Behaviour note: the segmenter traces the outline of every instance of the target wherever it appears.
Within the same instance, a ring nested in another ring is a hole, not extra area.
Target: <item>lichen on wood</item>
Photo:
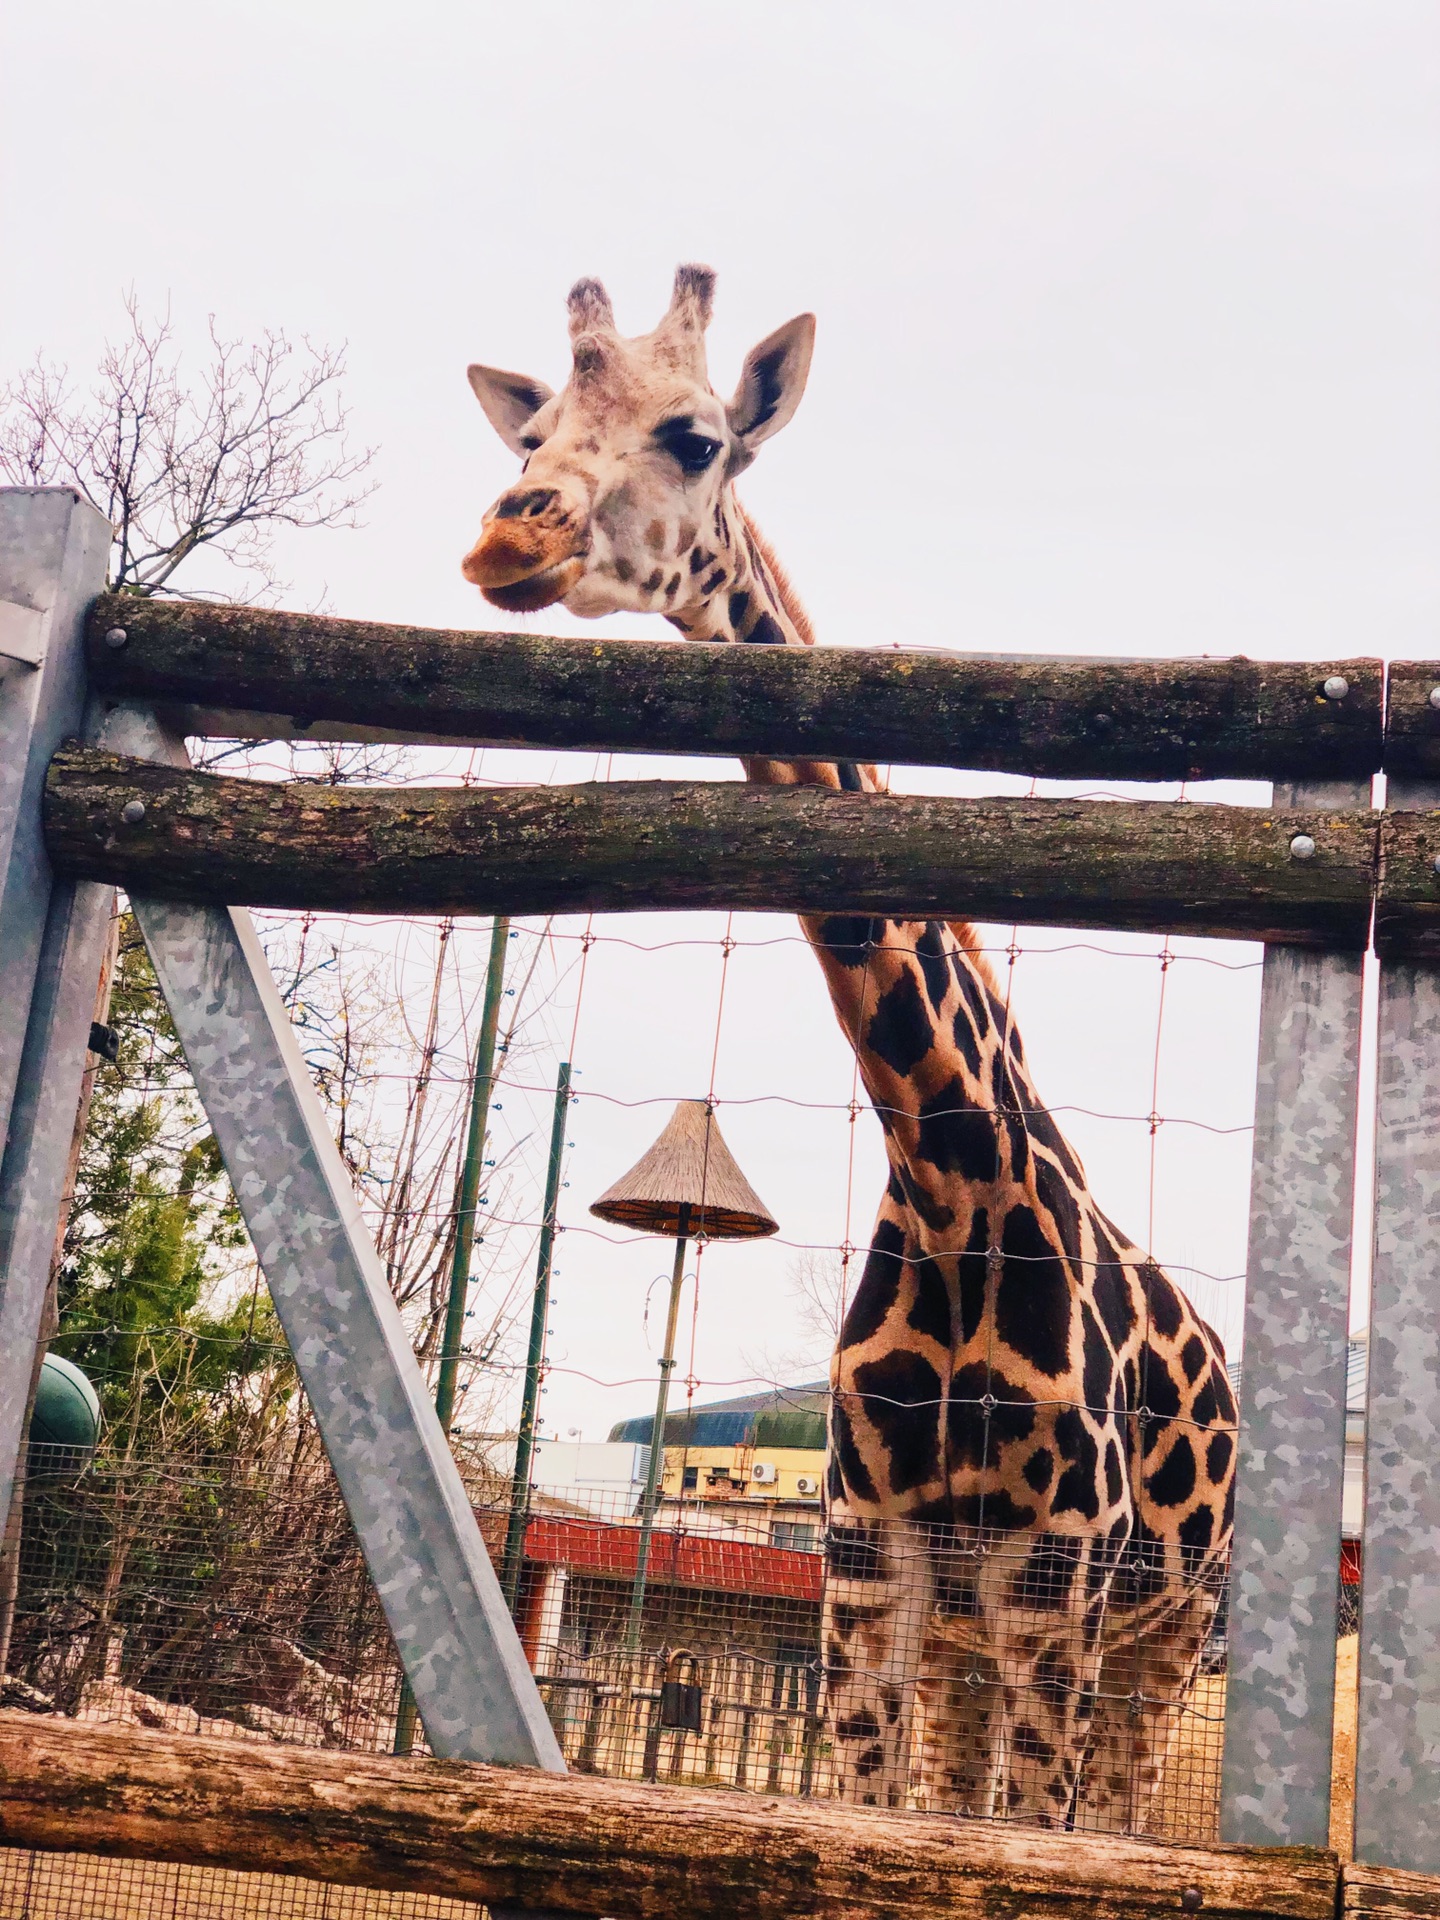
[[[95,688],[174,706],[183,731],[265,737],[446,739],[537,747],[931,764],[1047,776],[1146,780],[1363,776],[1381,763],[1382,667],[1380,661],[1278,662],[1234,658],[1122,660],[997,656],[883,646],[791,648],[432,630],[241,607],[108,596],[99,601],[88,624],[89,665]]]
[[[992,1920],[1002,1916],[1126,1920],[1199,1912],[1203,1920],[1335,1920],[1340,1878],[1338,1858],[1325,1850],[1159,1845],[1117,1836],[1054,1833],[933,1815],[848,1808],[839,1804],[442,1762],[414,1761],[111,1728],[0,1712],[0,1843],[265,1872],[474,1900],[502,1909],[650,1920],[682,1915],[692,1920]]]
[[[1371,905],[1379,817],[1368,811],[1291,811],[1182,803],[853,794],[815,787],[770,788],[732,782],[622,782],[506,788],[373,789],[235,779],[75,748],[56,755],[45,794],[45,843],[58,870],[163,897],[274,908],[479,914],[698,909],[967,918],[1111,929],[1146,929],[1335,946],[1364,946]],[[1312,845],[1305,859],[1292,852],[1300,834]]]

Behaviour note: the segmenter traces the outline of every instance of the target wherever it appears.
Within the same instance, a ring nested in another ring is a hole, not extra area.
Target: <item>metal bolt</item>
[[[128,634],[126,629],[116,626],[106,631],[104,638],[106,646],[112,649],[119,649],[125,646],[128,640]]]
[[[1437,874],[1440,874],[1440,852],[1433,857],[1432,865]]]
[[[1336,674],[1327,677],[1323,684],[1323,693],[1326,698],[1333,701],[1343,700],[1349,692],[1349,682],[1344,676]]]
[[[1428,698],[1428,702],[1431,707],[1436,709],[1440,709],[1440,685],[1431,688]]]
[[[1094,717],[1095,726],[1102,729],[1107,729],[1113,725],[1113,716],[1107,712],[1099,712]]]
[[[1199,1911],[1203,1904],[1203,1894],[1200,1888],[1192,1885],[1184,1888],[1181,1897],[1181,1903],[1182,1910],[1188,1913],[1194,1913]]]
[[[1307,834],[1302,833],[1294,836],[1289,843],[1289,852],[1292,858],[1300,860],[1307,860],[1313,857],[1316,851],[1316,843],[1313,837]]]
[[[146,811],[144,803],[137,799],[132,799],[125,804],[121,812],[121,818],[127,825],[135,825],[144,820]]]

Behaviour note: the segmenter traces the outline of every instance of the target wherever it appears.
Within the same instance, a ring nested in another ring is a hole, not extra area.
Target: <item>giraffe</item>
[[[1152,1818],[1179,1711],[1193,1683],[1224,1579],[1232,1512],[1235,1409],[1219,1339],[1149,1255],[1104,1216],[1077,1157],[1038,1097],[1010,1007],[968,923],[882,921],[838,912],[801,921],[884,1134],[890,1177],[832,1363],[823,1662],[838,1791],[854,1801],[1142,1832]],[[491,506],[461,571],[496,607],[530,612],[558,602],[580,616],[656,611],[690,641],[810,646],[816,637],[780,565],[736,499],[734,480],[793,415],[807,382],[814,317],[791,319],[750,351],[728,404],[710,388],[705,343],[715,276],[707,267],[681,266],[668,310],[651,334],[622,338],[602,284],[585,278],[568,295],[572,371],[559,393],[529,376],[471,365],[469,385],[523,473]],[[880,785],[873,767],[748,759],[750,782],[832,787],[837,803]]]

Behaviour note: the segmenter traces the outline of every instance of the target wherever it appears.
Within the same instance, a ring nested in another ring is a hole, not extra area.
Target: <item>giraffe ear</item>
[[[727,410],[728,425],[748,460],[760,445],[787,424],[797,408],[806,386],[814,339],[815,317],[807,313],[790,320],[753,348],[746,358],[736,393]]]
[[[524,429],[535,413],[553,397],[552,389],[543,382],[523,375],[472,364],[467,370],[468,380],[487,417],[501,439],[514,452],[522,455],[532,450],[523,437]]]

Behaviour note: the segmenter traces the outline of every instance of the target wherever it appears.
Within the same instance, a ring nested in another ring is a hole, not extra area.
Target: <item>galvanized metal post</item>
[[[531,1470],[541,1382],[564,1138],[570,1101],[571,1066],[568,1061],[559,1064],[538,1253],[527,1361],[512,1480],[510,1510],[501,1582],[512,1611],[517,1601],[529,1505]]]
[[[1381,960],[1379,995],[1374,1251],[1369,1336],[1354,1852],[1358,1861],[1440,1874],[1440,1316],[1440,967],[1401,960]],[[1440,784],[1390,780],[1388,804],[1407,809],[1440,809]]]
[[[369,1569],[436,1755],[565,1770],[562,1757],[480,1536],[474,1515],[290,1024],[248,914],[132,897],[132,904]],[[154,759],[183,760],[183,749],[142,709],[127,708],[109,717],[101,744]]]
[[[111,534],[107,521],[70,489],[0,490],[0,1515],[8,1514],[83,1075],[90,1024],[108,929],[113,888],[53,881],[41,834],[41,800],[47,760],[63,738],[81,730],[84,703],[83,616],[102,586]]]
[[[112,530],[102,516],[70,488],[0,489],[0,1145],[7,1133],[52,882],[42,840],[41,801],[47,764],[62,740],[80,734],[85,700],[82,618],[103,585]]]
[[[1267,947],[1263,974],[1241,1388],[1235,1526],[1229,1593],[1228,1666],[1221,1807],[1222,1839],[1255,1844],[1326,1845],[1328,1836],[1345,1426],[1346,1371],[1363,956]],[[1276,788],[1274,805],[1358,807],[1369,804],[1369,783],[1338,782]]]

